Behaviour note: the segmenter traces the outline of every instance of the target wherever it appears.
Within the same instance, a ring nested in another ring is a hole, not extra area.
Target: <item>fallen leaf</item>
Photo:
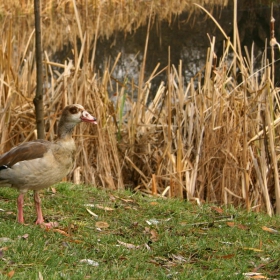
[[[52,187],[51,190],[53,194],[56,194],[57,190],[56,192],[56,188]]]
[[[233,245],[235,243],[229,242],[225,241],[227,242],[220,241],[220,243],[227,245]]]
[[[151,236],[151,239],[153,242],[158,241],[159,237],[158,236],[158,232],[157,234],[156,230],[152,229],[150,232]]]
[[[39,270],[39,276],[38,274],[39,280],[43,280],[43,276],[41,272]]]
[[[50,231],[52,229],[59,227],[59,223],[57,222],[51,222],[47,223],[46,224],[44,223],[40,224],[40,227],[43,229],[45,229],[45,231]]]
[[[85,209],[89,212],[87,213],[90,213],[92,216],[97,217],[99,216],[87,208]]]
[[[119,198],[121,199],[121,200],[127,203],[134,203],[134,200],[130,199]]]
[[[127,199],[119,197],[120,196],[116,196],[114,197],[123,201],[123,202],[130,203],[137,203],[132,199]]]
[[[116,201],[116,197],[114,195],[110,194],[109,197],[110,201]]]
[[[150,246],[146,243],[145,242],[144,246],[147,250],[151,250]]]
[[[222,209],[218,207],[213,206],[212,208],[211,206],[211,209],[220,214],[222,214],[224,212],[223,209]]]
[[[29,237],[29,234],[25,234],[21,236],[21,238],[26,239]]]
[[[150,205],[155,206],[153,205],[158,205],[158,202],[154,201],[150,202]]]
[[[266,266],[267,265],[262,263],[260,264],[256,267],[254,267],[253,272],[256,272],[262,268]],[[261,259],[262,259],[262,258],[261,257]]]
[[[158,234],[156,230],[152,229],[148,228],[150,227],[145,227],[144,232],[144,234],[146,234],[150,235],[150,240],[154,242],[158,240]]]
[[[136,208],[128,205],[129,206],[125,206],[124,209],[133,209],[138,210]]]
[[[262,257],[260,258],[263,262],[267,263],[272,260],[270,259],[272,258],[266,257],[268,258]]]
[[[123,260],[127,260],[128,258],[122,255],[118,258],[118,259],[122,261]]]
[[[145,222],[149,225],[153,225],[151,224],[156,225],[160,222],[158,220],[154,219],[149,219],[151,220],[148,220]]]
[[[109,226],[109,224],[107,222],[99,221],[95,223],[95,226],[98,228],[102,228],[100,229],[104,228],[108,228]]]
[[[85,263],[92,266],[99,266],[99,263],[93,260],[89,259],[83,259],[79,261],[81,262],[79,263]]]
[[[233,222],[227,222],[227,225],[230,227],[234,227],[235,225],[235,223]]]
[[[134,244],[122,242],[122,241],[117,240],[119,244],[124,246],[129,249],[137,249],[140,247],[135,245]]]
[[[62,230],[66,232],[71,235],[71,233],[77,231],[78,227],[78,225],[70,223],[69,223],[67,227],[59,228]]]
[[[79,244],[84,242],[80,240],[78,240],[70,239],[69,242]]]
[[[70,235],[64,231],[59,229],[52,229],[52,231],[59,233],[62,235],[69,237],[70,237]]]
[[[115,211],[115,209],[108,207],[97,204],[96,207],[96,208],[101,209],[107,211]]]
[[[267,279],[267,277],[262,275],[261,273],[253,272],[246,272],[248,273],[243,273],[244,276],[250,277],[250,279]]]
[[[70,248],[69,243],[68,245],[68,241],[63,241],[62,244],[65,248]]]
[[[0,251],[7,251],[9,247],[2,247],[1,249],[0,247]]]
[[[144,233],[147,234],[151,233],[150,232],[150,228],[149,227],[145,227],[144,229]]]
[[[96,206],[93,204],[84,204],[85,207],[90,207],[94,208]]]
[[[244,225],[240,224],[236,226],[238,227],[238,228],[243,230],[247,230],[250,228]]]
[[[173,254],[171,255],[173,259],[174,260],[181,263],[182,262],[186,262],[186,260],[182,255],[178,254],[178,255]]]
[[[154,261],[153,259],[148,262],[151,263],[157,266],[160,266],[160,262],[159,264],[155,259]]]
[[[16,271],[11,270],[13,271],[8,272],[7,275],[10,279],[11,278],[14,276],[15,272]]]
[[[265,226],[262,227],[263,230],[274,234],[278,234],[280,232],[271,228],[269,228]]]

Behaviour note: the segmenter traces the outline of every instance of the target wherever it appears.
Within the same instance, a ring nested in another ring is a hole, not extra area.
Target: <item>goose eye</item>
[[[78,113],[78,109],[75,107],[71,107],[69,110],[71,114],[77,114]]]

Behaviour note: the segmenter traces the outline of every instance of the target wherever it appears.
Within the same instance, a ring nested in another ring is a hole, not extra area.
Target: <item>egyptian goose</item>
[[[19,223],[24,224],[23,212],[24,196],[27,191],[34,190],[34,200],[36,208],[37,216],[36,224],[42,224],[47,227],[51,227],[52,223],[44,223],[40,201],[39,190],[49,187],[58,182],[69,173],[73,165],[75,153],[75,144],[72,135],[75,126],[81,122],[87,122],[97,124],[96,118],[92,117],[80,104],[66,106],[63,110],[58,126],[57,141],[51,142],[40,139],[23,143],[11,149],[0,157],[0,187],[6,186],[16,188],[20,193],[17,200],[17,205],[18,213],[17,218]]]

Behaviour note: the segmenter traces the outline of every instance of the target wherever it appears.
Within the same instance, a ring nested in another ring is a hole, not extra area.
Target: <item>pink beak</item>
[[[86,111],[83,111],[81,117],[82,122],[88,122],[90,123],[97,124],[97,119],[90,114]]]

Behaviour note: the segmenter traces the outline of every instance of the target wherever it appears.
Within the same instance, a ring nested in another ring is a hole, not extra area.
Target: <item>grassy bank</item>
[[[27,225],[22,226],[16,223],[15,203],[17,192],[9,189],[0,189],[1,204],[0,221],[0,279],[114,279],[253,279],[257,276],[262,279],[278,279],[280,274],[279,217],[270,218],[266,215],[250,213],[231,207],[220,207],[208,205],[200,205],[175,199],[167,200],[147,197],[140,194],[133,194],[129,192],[101,191],[91,187],[63,183],[56,186],[55,189],[43,192],[43,210],[48,220],[58,222],[58,228],[47,231],[34,225],[35,212],[32,197],[27,197],[25,211]]]

